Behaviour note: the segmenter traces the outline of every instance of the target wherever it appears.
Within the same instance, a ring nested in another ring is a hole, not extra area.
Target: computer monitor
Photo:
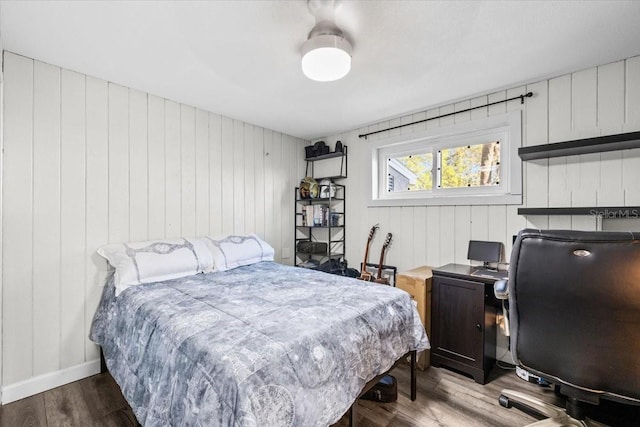
[[[467,258],[470,260],[483,262],[484,266],[488,267],[490,263],[497,263],[501,261],[503,244],[500,242],[483,241],[471,240],[469,242]]]

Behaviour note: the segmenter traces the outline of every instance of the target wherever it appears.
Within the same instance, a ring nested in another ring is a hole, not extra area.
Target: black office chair
[[[561,396],[566,398],[566,408],[562,409],[512,390],[503,390],[499,401],[502,406],[510,407],[512,403],[523,405],[549,418],[534,425],[583,425],[585,404],[598,404],[600,399],[608,399],[640,406],[640,233],[610,232],[550,231],[525,229],[519,233],[512,250],[508,281],[497,282],[494,288],[496,296],[501,299],[508,299],[509,313],[510,348],[515,362],[528,372],[554,383]]]

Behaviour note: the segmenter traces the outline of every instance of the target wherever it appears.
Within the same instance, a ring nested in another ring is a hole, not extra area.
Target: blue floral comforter
[[[325,426],[336,422],[350,407],[367,381],[390,368],[407,351],[427,349],[429,343],[410,295],[396,288],[269,262],[261,262],[229,271],[196,275],[163,282],[134,286],[115,298],[113,283],[107,285],[92,325],[90,338],[102,347],[108,369],[120,387],[140,423],[146,426]]]

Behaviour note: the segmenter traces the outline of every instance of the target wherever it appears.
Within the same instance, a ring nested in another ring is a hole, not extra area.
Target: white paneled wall
[[[436,206],[368,207],[366,194],[370,157],[368,145],[371,141],[486,117],[521,109],[523,120],[523,145],[538,145],[579,138],[640,130],[640,56],[626,60],[491,94],[382,122],[343,134],[327,137],[327,143],[332,144],[339,139],[349,146],[349,177],[347,181],[347,258],[355,267],[361,260],[369,228],[379,222],[383,233],[394,232],[394,241],[387,254],[387,262],[402,270],[424,265],[437,266],[452,262],[466,263],[467,244],[471,238],[503,241],[508,254],[511,248],[512,236],[523,227],[551,228],[596,229],[596,219],[588,216],[517,216],[517,206],[500,205],[480,206]],[[593,206],[640,206],[640,149],[523,162],[524,207]],[[368,140],[358,138],[358,134],[395,126],[520,95],[529,91],[535,93],[522,104],[516,100],[369,136]],[[383,238],[374,240],[374,248],[379,247]]]
[[[370,156],[368,146],[370,141],[419,131],[518,110],[522,110],[523,126],[523,145],[537,145],[587,137],[640,130],[640,56],[528,85],[514,88],[379,123],[326,139],[330,145],[339,140],[349,146],[349,177],[346,182],[348,199],[346,221],[347,238],[346,257],[352,266],[358,266],[361,261],[369,228],[376,223],[380,223],[380,232],[372,247],[372,254],[378,253],[386,232],[394,233],[394,241],[387,254],[386,263],[397,266],[400,271],[423,265],[438,266],[453,262],[466,263],[467,244],[470,239],[484,239],[504,242],[508,261],[513,236],[523,227],[595,230],[597,226],[596,218],[589,216],[518,216],[516,206],[502,205],[480,206],[439,206],[367,207],[367,193]],[[640,149],[523,162],[524,207],[619,206],[640,206]],[[395,126],[520,95],[529,91],[535,93],[523,105],[517,100],[373,135],[368,140],[357,138],[359,134]],[[499,344],[498,356],[504,355],[505,343],[503,339]]]
[[[4,145],[2,183],[2,368],[3,401],[28,389],[18,387],[36,378],[46,378],[42,387],[62,381],[54,376],[97,359],[97,348],[86,338],[106,273],[106,265],[94,250],[105,243],[191,235],[256,232],[275,247],[278,261],[291,263],[280,255],[293,244],[293,190],[304,172],[302,140],[6,52],[4,56]],[[626,60],[420,112],[326,138],[330,144],[338,140],[349,146],[349,176],[347,180],[346,255],[352,266],[359,265],[370,226],[380,222],[381,230],[371,252],[376,254],[387,231],[395,234],[385,262],[403,270],[422,265],[437,266],[452,262],[465,263],[468,239],[502,240],[509,254],[512,236],[522,227],[596,229],[596,219],[588,216],[518,216],[516,205],[367,207],[369,143],[356,135],[500,100],[530,91],[535,94],[522,105],[518,100],[374,135],[368,141],[521,110],[523,119],[523,145],[536,145],[592,136],[640,130],[640,56]],[[640,149],[523,162],[524,206],[533,207],[640,205]]]
[[[2,367],[3,363],[2,350],[1,344],[3,340],[3,312],[2,305],[3,307],[2,282],[1,273],[0,276],[0,405],[2,401],[1,399],[2,391],[1,385],[3,384]],[[4,106],[2,101],[4,97],[4,77],[2,72],[0,72],[0,147],[3,147],[4,127],[3,129]],[[3,167],[2,162],[3,154],[1,149],[0,152],[0,179],[1,179]],[[1,189],[0,192],[0,223],[2,220],[2,200]],[[3,55],[0,55],[0,70],[4,70],[4,60]],[[2,35],[0,31],[0,53],[3,53],[3,44]],[[0,243],[0,272],[2,271],[2,249]],[[0,242],[2,241],[2,227],[0,227]]]
[[[43,377],[98,359],[97,348],[87,338],[92,317],[101,293],[107,266],[94,250],[107,243],[193,235],[257,232],[276,248],[277,261],[292,262],[281,258],[282,249],[293,244],[293,190],[303,172],[303,140],[157,97],[17,55],[4,52],[4,126],[2,260],[3,390],[34,378]]]

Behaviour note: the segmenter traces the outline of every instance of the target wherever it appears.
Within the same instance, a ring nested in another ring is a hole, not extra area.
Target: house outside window
[[[520,112],[504,115],[416,134],[375,141],[371,146],[372,165],[371,206],[485,204],[518,204],[522,202],[521,163],[516,151],[521,144],[521,129]]]
[[[408,191],[417,181],[417,175],[400,161],[397,159],[389,159],[388,172],[389,185],[388,190],[389,192],[402,191]]]

